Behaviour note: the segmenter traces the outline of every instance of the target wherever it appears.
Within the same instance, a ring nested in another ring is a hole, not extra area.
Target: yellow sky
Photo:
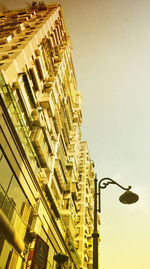
[[[150,1],[146,0],[63,0],[59,2],[63,5],[67,25],[73,42],[73,57],[78,85],[78,89],[81,90],[83,98],[83,125],[82,129],[83,139],[88,141],[89,148],[91,156],[95,163],[95,171],[98,175],[99,179],[103,177],[111,177],[115,179],[124,186],[132,185],[134,191],[139,194],[140,198],[138,204],[127,206],[119,203],[118,198],[122,192],[115,186],[109,186],[102,194],[101,234],[102,240],[100,253],[101,269],[150,269],[149,253],[150,231],[149,233],[150,221],[150,160],[150,42]],[[6,5],[11,8],[24,7],[24,0],[5,0]]]
[[[149,230],[150,224],[150,197],[149,193],[150,189],[150,167],[149,163],[150,155],[150,56],[150,22],[149,18],[150,2],[145,0],[141,1],[136,0],[132,1],[118,0],[101,0],[66,1],[62,1],[74,48],[73,53],[78,84],[78,88],[82,91],[83,99],[83,125],[82,129],[83,139],[88,141],[91,157],[95,163],[95,168],[99,178],[107,176],[111,177],[117,180],[124,186],[133,185],[133,190],[139,194],[140,198],[139,203],[129,206],[123,205],[118,201],[118,197],[122,194],[122,190],[113,185],[104,190],[102,194],[101,234],[102,240],[100,252],[100,257],[101,269],[150,269],[149,252],[149,248],[150,234]]]

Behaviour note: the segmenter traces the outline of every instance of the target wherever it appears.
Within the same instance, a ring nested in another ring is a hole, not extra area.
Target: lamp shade
[[[123,194],[121,195],[119,199],[121,203],[126,204],[132,204],[138,201],[139,200],[139,196],[136,194],[128,190]]]

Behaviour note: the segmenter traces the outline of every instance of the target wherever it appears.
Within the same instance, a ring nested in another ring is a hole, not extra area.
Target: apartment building
[[[78,252],[82,262],[82,268],[93,268],[93,260],[92,262],[93,254],[93,241],[92,237],[93,229],[93,221],[94,223],[93,214],[93,182],[94,178],[93,163],[90,158],[89,153],[87,142],[81,140],[80,145],[79,161],[78,166],[78,183],[79,187],[78,194],[78,215],[77,228],[76,243],[78,248]]]
[[[92,252],[93,212],[93,185],[94,176],[93,163],[90,158],[87,142],[81,141],[81,132],[80,128],[82,122],[81,95],[78,89],[71,54],[72,43],[67,30],[62,9],[59,4],[52,4],[46,5],[42,2],[34,2],[31,6],[25,9],[10,11],[0,14],[0,268],[34,269],[55,268],[59,264],[64,268],[92,268]]]

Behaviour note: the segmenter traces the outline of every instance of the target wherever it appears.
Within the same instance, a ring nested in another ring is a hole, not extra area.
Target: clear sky
[[[150,239],[150,147],[150,14],[150,1],[145,0],[63,0],[61,2],[64,12],[67,26],[73,42],[73,57],[78,85],[78,89],[82,92],[83,100],[83,114],[82,139],[88,141],[90,154],[95,163],[95,171],[100,179],[103,177],[110,177],[116,180],[125,187],[132,185],[134,191],[139,194],[140,198],[139,203],[129,206],[119,203],[118,198],[122,192],[117,186],[113,185],[104,190],[102,194],[101,235],[101,246],[100,251],[101,269],[150,269],[150,249],[149,245]],[[4,0],[5,4],[10,8],[25,7],[24,0]]]

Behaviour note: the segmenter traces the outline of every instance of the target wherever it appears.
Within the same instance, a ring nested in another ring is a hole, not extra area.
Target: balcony
[[[87,265],[87,267],[88,269],[92,269],[93,267],[93,262],[94,261],[90,260]]]
[[[53,92],[53,82],[46,81],[44,84],[44,90],[42,90],[46,93],[50,94],[51,92],[52,90]]]
[[[50,126],[50,133],[52,140],[56,141],[57,139],[57,134],[54,126],[54,122],[52,118],[49,118]]]
[[[55,114],[54,119],[54,123],[57,133],[61,133],[60,132],[62,128],[62,125],[59,111],[57,107],[55,107]]]
[[[57,155],[60,161],[61,161],[61,165],[63,169],[65,175],[66,173],[66,156],[64,155],[62,150],[60,146],[58,149],[58,153],[57,154],[59,155]]]
[[[69,153],[73,153],[71,154],[73,155],[75,151],[75,144],[73,143],[71,143],[68,148],[69,148]]]
[[[89,212],[90,220],[93,221],[94,216],[92,215],[94,215],[93,211],[93,207],[89,207]]]
[[[66,125],[64,123],[62,130],[62,135],[64,139],[66,146],[68,146],[69,142],[69,133]]]
[[[69,228],[67,231],[65,242],[66,241],[68,248],[72,257],[72,258],[77,266],[75,267],[78,268],[81,263],[81,262],[78,252],[77,252],[75,244],[74,239],[71,235]]]
[[[64,193],[70,193],[71,191],[71,184],[69,183],[67,183],[64,190]]]
[[[81,125],[82,121],[82,115],[81,108],[75,108],[74,110],[73,117],[73,121],[77,123],[80,123]]]
[[[43,167],[47,167],[48,157],[49,157],[48,154],[48,148],[47,144],[45,144],[43,150],[42,147],[35,147],[37,154],[39,158],[40,162],[42,166]]]
[[[86,251],[88,248],[88,241],[85,235],[84,238],[84,244]]]
[[[57,81],[57,77],[53,76],[54,77],[51,76],[47,78],[46,84],[47,86],[45,87],[49,88],[49,85],[52,90],[53,88],[53,90],[54,97],[57,103],[59,96],[57,85],[55,82]]]
[[[50,36],[48,40],[49,40],[51,51],[53,49],[55,44],[54,43],[52,36]]]
[[[66,104],[66,108],[65,106],[66,110],[66,113],[69,126],[70,129],[72,129],[72,125],[73,121],[72,114],[69,104]]]
[[[48,178],[46,173],[45,168],[41,168],[40,170],[39,168],[36,176],[38,181],[41,185],[49,183],[48,182]]]
[[[76,187],[77,183],[76,182],[72,182],[71,185],[71,189],[72,199],[75,201],[77,201],[77,185]]]
[[[40,128],[41,129],[36,129],[31,132],[31,134],[30,138],[33,146],[35,150],[40,161],[42,168],[47,167],[47,164],[49,157],[48,147],[46,142],[45,142],[43,130]]]
[[[64,189],[66,185],[66,179],[63,171],[62,166],[59,159],[56,159],[55,162],[55,167],[54,167],[58,180],[58,184],[60,184],[62,190],[64,190]]]
[[[56,203],[55,199],[52,194],[48,185],[49,184],[45,184],[44,188],[46,196],[48,200],[51,205],[51,209],[52,209],[57,219],[60,218],[59,209],[58,211],[57,202]]]
[[[76,233],[76,231],[75,224],[71,215],[64,214],[64,216],[62,213],[62,218],[64,222],[67,229],[69,229],[70,233],[72,237],[75,237]]]
[[[70,129],[67,117],[66,118],[66,114],[65,116],[64,127],[63,125],[64,129],[66,136],[66,137],[69,142]]]
[[[6,44],[10,42],[12,39],[12,35],[9,34],[11,33],[3,33],[5,34],[1,34],[0,37],[0,45]]]
[[[89,224],[90,220],[89,216],[86,216],[85,219],[87,226]]]
[[[40,105],[41,105],[43,109],[47,109],[49,117],[54,117],[55,110],[55,106],[52,96],[52,91],[50,94],[46,93],[44,93],[40,96],[39,101],[40,101]]]
[[[31,116],[32,114],[32,126],[38,128],[40,128],[46,125],[46,124],[43,118],[42,113],[40,113],[36,110],[33,110]]]
[[[35,65],[32,65],[29,69],[30,74],[34,87],[36,91],[39,91],[41,87],[41,83],[39,78],[38,75]]]
[[[89,231],[89,235],[93,236],[92,235],[94,227],[93,226],[93,222],[90,222],[89,227],[88,225]]]
[[[37,56],[35,60],[38,72],[41,79],[45,80],[46,79],[46,75],[47,75],[45,71],[45,69],[43,65],[42,60],[40,56]]]
[[[88,263],[89,258],[88,257],[87,251],[85,251],[84,254],[84,262]]]
[[[32,88],[30,80],[29,80],[27,75],[24,71],[22,74],[22,77],[25,85],[25,87],[27,91],[31,102],[34,108],[35,106],[36,108],[36,99],[35,94]]]
[[[92,187],[94,187],[94,182],[93,178],[91,178],[89,179],[90,187],[94,188]]]
[[[61,55],[55,55],[54,58],[54,63],[61,63],[62,59]]]
[[[93,250],[91,246],[89,249],[88,247],[87,255],[88,253],[88,258],[89,258],[87,266],[88,269],[93,269]]]
[[[90,236],[89,235],[87,239],[88,241],[88,248],[92,247],[93,243],[93,238]]]

